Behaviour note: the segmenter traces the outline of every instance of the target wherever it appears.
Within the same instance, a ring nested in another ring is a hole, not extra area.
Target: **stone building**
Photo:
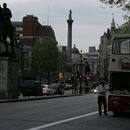
[[[49,37],[55,40],[56,40],[54,32],[52,28],[50,28],[52,27],[48,25],[44,26],[39,23],[38,18],[32,15],[28,15],[24,17],[23,18],[23,41],[22,41],[24,45],[28,46],[32,45],[31,46],[35,44],[36,40],[45,37],[43,38],[48,37]]]
[[[89,52],[83,54],[83,58],[82,59],[85,65],[85,69],[84,67],[85,70],[84,71],[87,78],[92,82],[96,82],[97,78],[97,72],[98,58],[98,50],[96,50],[95,46],[90,46],[89,48]]]
[[[109,53],[108,55],[108,49],[111,45],[111,32],[108,28],[107,31],[108,32],[105,32],[103,36],[102,35],[100,39],[99,52],[99,75],[100,73],[99,78],[102,78],[107,77],[108,73],[108,57]]]
[[[50,27],[52,26],[46,25],[41,25],[38,20],[38,18],[32,15],[28,15],[24,17],[23,16],[23,21],[13,21],[12,23],[16,30],[16,34],[17,40],[21,46],[22,48],[22,57],[23,63],[22,61],[23,66],[22,64],[23,67],[22,67],[25,72],[29,72],[31,69],[30,63],[31,61],[31,54],[33,45],[35,44],[38,39],[45,38],[51,38],[56,41],[55,34],[52,28]]]

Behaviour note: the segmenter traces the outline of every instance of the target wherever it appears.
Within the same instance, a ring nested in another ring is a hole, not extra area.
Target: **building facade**
[[[109,72],[109,61],[112,48],[112,38],[114,34],[130,34],[130,20],[129,20],[125,23],[119,27],[116,27],[115,24],[114,18],[113,18],[111,23],[111,27],[112,28],[108,29],[107,30],[100,38],[99,53],[99,60],[98,67],[99,79],[105,78],[103,79],[108,80]]]
[[[25,74],[27,71],[27,73],[30,72],[31,68],[31,59],[32,47],[38,42],[36,41],[42,39],[46,38],[50,38],[56,41],[55,34],[52,28],[50,27],[52,26],[46,25],[41,25],[38,20],[38,18],[32,15],[28,15],[24,17],[23,16],[23,21],[13,21],[12,23],[16,30],[16,36],[17,40],[21,46],[22,48],[22,68]]]
[[[83,55],[82,59],[85,65],[84,69],[86,69],[84,71],[86,76],[88,80],[92,82],[96,82],[97,80],[97,72],[98,58],[98,50],[96,50],[95,46],[90,46],[89,48],[89,52],[83,54]]]

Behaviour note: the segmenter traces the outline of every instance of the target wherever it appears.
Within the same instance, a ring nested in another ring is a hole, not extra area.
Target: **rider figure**
[[[13,45],[14,47],[13,43],[13,39],[14,27],[13,27],[11,22],[12,14],[9,8],[7,8],[7,4],[5,3],[3,3],[3,7],[2,11],[3,15],[3,22],[4,20],[3,24],[3,28],[4,28],[2,32],[3,37],[2,35],[2,37],[6,47],[6,52],[8,55],[8,44],[6,40],[8,36],[10,38],[10,42],[12,53],[13,56],[14,54],[14,50]]]

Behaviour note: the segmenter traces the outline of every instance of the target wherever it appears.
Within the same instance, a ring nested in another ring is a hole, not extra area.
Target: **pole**
[[[81,80],[79,80],[80,82],[80,94],[82,94],[82,49],[81,52],[81,75],[79,79]]]

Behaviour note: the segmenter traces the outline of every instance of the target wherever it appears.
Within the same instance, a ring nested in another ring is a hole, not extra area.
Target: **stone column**
[[[71,59],[72,47],[72,22],[73,24],[72,15],[72,11],[70,9],[69,16],[69,17],[67,21],[68,25],[68,48],[67,53],[68,57],[68,61],[71,62],[72,57]]]
[[[0,58],[0,99],[14,99],[18,98],[18,64],[16,59],[10,57],[6,57],[2,56]]]

